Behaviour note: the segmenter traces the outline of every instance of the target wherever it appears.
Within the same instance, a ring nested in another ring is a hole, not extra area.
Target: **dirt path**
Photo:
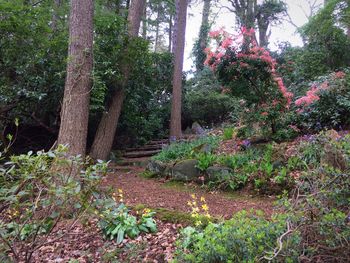
[[[142,204],[150,208],[165,208],[169,210],[173,210],[185,212],[191,212],[187,203],[191,198],[191,194],[195,194],[198,198],[203,196],[206,200],[211,215],[218,217],[230,218],[234,213],[244,209],[249,210],[251,209],[264,211],[267,215],[271,215],[274,211],[273,204],[274,198],[263,197],[255,198],[251,197],[247,194],[243,193],[231,194],[220,192],[211,193],[202,189],[198,186],[191,185],[182,187],[177,184],[166,183],[156,179],[147,179],[140,176],[144,169],[139,167],[128,167],[126,168],[114,167],[114,171],[108,174],[106,181],[106,185],[111,186],[117,190],[119,188],[123,190],[125,203],[132,206]]]

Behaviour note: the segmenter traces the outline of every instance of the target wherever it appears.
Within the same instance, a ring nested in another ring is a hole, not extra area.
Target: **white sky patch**
[[[203,4],[194,4],[189,7],[188,12],[186,31],[186,41],[184,63],[184,71],[188,71],[194,68],[192,59],[190,57],[194,42],[198,36],[201,23],[202,12]],[[302,46],[302,40],[296,31],[296,27],[285,20],[289,19],[286,16],[285,19],[281,24],[270,27],[271,31],[271,36],[269,40],[269,46],[272,50],[276,50],[279,43],[288,41],[294,46]],[[308,21],[307,17],[311,15],[309,1],[319,6],[323,3],[323,0],[285,0],[288,7],[288,12],[293,23],[299,27],[303,25]],[[212,20],[214,23],[211,29],[214,30],[224,27],[226,31],[231,33],[235,32],[235,15],[226,9],[217,7],[212,10]],[[225,1],[219,1],[221,5],[230,4]]]

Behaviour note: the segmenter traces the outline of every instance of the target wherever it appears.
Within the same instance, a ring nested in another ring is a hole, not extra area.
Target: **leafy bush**
[[[213,154],[209,153],[200,153],[196,155],[196,159],[198,160],[198,163],[196,167],[203,172],[204,171],[209,167],[213,165],[217,159],[217,156]]]
[[[308,131],[319,131],[323,129],[329,129],[333,128],[340,129],[348,127],[350,123],[346,116],[350,114],[350,78],[349,69],[336,72],[317,78],[317,80],[308,85],[311,86],[310,90],[306,92],[306,95],[297,99],[295,103],[298,107],[297,111],[299,114],[297,121],[300,123],[300,127]]]
[[[16,261],[24,260],[29,262],[34,252],[47,243],[49,234],[55,230],[58,223],[66,219],[70,219],[62,232],[57,232],[57,238],[61,238],[70,231],[77,221],[82,219],[85,214],[90,214],[94,210],[91,204],[94,200],[94,196],[99,192],[102,176],[106,172],[107,164],[102,162],[95,165],[90,165],[79,157],[65,158],[65,147],[59,146],[57,150],[45,152],[41,151],[35,154],[31,153],[11,157],[9,162],[5,163],[4,167],[0,169],[0,210],[2,215],[0,222],[0,236],[2,240],[0,244],[0,254],[4,259],[9,252]]]
[[[194,155],[204,151],[205,152],[210,152],[215,150],[218,146],[219,142],[219,138],[215,136],[208,136],[200,138],[190,142],[179,142],[171,144],[170,146],[162,150],[160,153],[153,157],[154,160],[158,160],[163,162],[167,162],[175,160],[183,159],[193,157]]]
[[[105,236],[111,239],[115,239],[118,244],[122,242],[126,236],[133,238],[137,236],[142,232],[156,232],[157,230],[156,221],[152,218],[155,212],[151,212],[145,209],[139,219],[129,213],[131,211],[122,203],[118,206],[114,199],[106,199],[99,203],[98,206],[101,206],[99,213],[101,219],[99,222],[99,226],[102,230]]]
[[[198,122],[204,125],[209,125],[209,126],[221,123],[228,120],[237,121],[239,116],[238,100],[226,94],[221,93],[216,91],[205,91],[199,90],[197,91],[191,91],[185,94],[183,109],[184,113],[184,118],[183,123],[187,126],[191,125],[194,122]]]
[[[300,251],[300,259],[306,260],[311,262],[317,260],[324,262],[345,262],[350,256],[349,246],[350,234],[348,205],[350,201],[350,177],[348,172],[344,173],[329,167],[321,167],[316,169],[305,172],[299,179],[297,187],[293,192],[291,198],[285,197],[282,202],[288,215],[288,220],[291,224],[291,229],[300,231],[302,239],[297,249]]]
[[[223,138],[224,140],[228,140],[232,139],[235,131],[236,130],[232,127],[226,127],[228,128],[224,128],[223,131]]]
[[[277,239],[288,230],[285,220],[285,216],[276,216],[270,221],[263,218],[261,212],[256,215],[250,215],[245,211],[235,214],[232,219],[217,224],[211,223],[202,231],[189,226],[182,231],[182,238],[178,245],[177,260],[180,262],[256,262],[263,259],[268,258],[275,254],[276,248],[278,246]],[[300,239],[296,232],[285,240],[282,239],[284,259],[291,262],[296,260],[296,253],[288,248],[298,243]]]

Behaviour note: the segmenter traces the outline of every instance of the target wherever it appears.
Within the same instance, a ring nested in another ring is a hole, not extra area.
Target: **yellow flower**
[[[196,227],[197,226],[199,226],[203,223],[199,220],[195,222]]]
[[[123,190],[119,188],[118,191],[121,195],[123,192]]]
[[[208,211],[209,208],[208,208],[207,204],[204,204],[203,203],[202,208],[204,211]]]
[[[203,196],[200,198],[201,202],[205,202],[205,198]]]
[[[194,199],[196,199],[196,195],[194,194],[193,194],[190,196]]]

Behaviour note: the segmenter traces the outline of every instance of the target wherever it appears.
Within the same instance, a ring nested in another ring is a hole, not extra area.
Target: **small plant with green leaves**
[[[160,153],[153,157],[153,159],[158,161],[167,162],[184,159],[193,157],[197,154],[201,152],[211,152],[218,148],[220,138],[216,136],[207,136],[205,137],[199,138],[191,142],[183,142],[173,143],[168,147],[162,150]]]
[[[49,236],[63,220],[68,220],[65,228],[56,235],[57,240],[64,237],[76,224],[80,220],[92,214],[95,197],[101,190],[102,176],[107,172],[107,163],[99,162],[94,165],[90,165],[88,160],[83,160],[80,156],[66,158],[66,147],[59,145],[56,150],[46,152],[42,151],[35,153],[31,152],[16,156],[11,156],[9,161],[0,169],[0,211],[2,215],[0,222],[0,258],[5,259],[10,251],[13,260],[29,262],[34,252],[46,244]]]
[[[98,224],[105,236],[111,240],[115,239],[118,245],[127,237],[132,238],[137,237],[141,232],[150,233],[156,232],[157,230],[156,222],[153,218],[156,212],[152,212],[148,209],[143,209],[141,215],[137,217],[131,214],[129,209],[125,206],[123,198],[123,193],[122,189],[118,189],[118,195],[113,194],[112,198],[102,199],[97,199],[96,209],[97,207],[96,214],[101,218]]]
[[[201,171],[204,172],[207,168],[211,166],[216,162],[217,158],[218,157],[214,154],[208,153],[201,153],[196,155],[196,159],[198,160],[198,163],[196,167]]]
[[[232,219],[219,223],[211,223],[203,230],[192,228],[186,228],[181,232],[182,236],[178,244],[178,249],[176,253],[176,262],[256,262],[260,260],[266,260],[271,257],[280,245],[277,241],[287,230],[286,217],[281,215],[273,217],[271,221],[264,219],[263,214],[259,211],[254,214],[249,214],[244,211],[234,215]],[[292,262],[296,260],[297,255],[293,249],[288,250],[299,241],[299,236],[296,231],[280,241],[282,243],[281,247],[282,255],[277,255],[276,260],[280,260],[284,262]]]
[[[234,135],[235,135],[236,131],[233,127],[226,127],[228,128],[224,128],[223,131],[223,138],[224,140],[228,140],[233,139]]]

